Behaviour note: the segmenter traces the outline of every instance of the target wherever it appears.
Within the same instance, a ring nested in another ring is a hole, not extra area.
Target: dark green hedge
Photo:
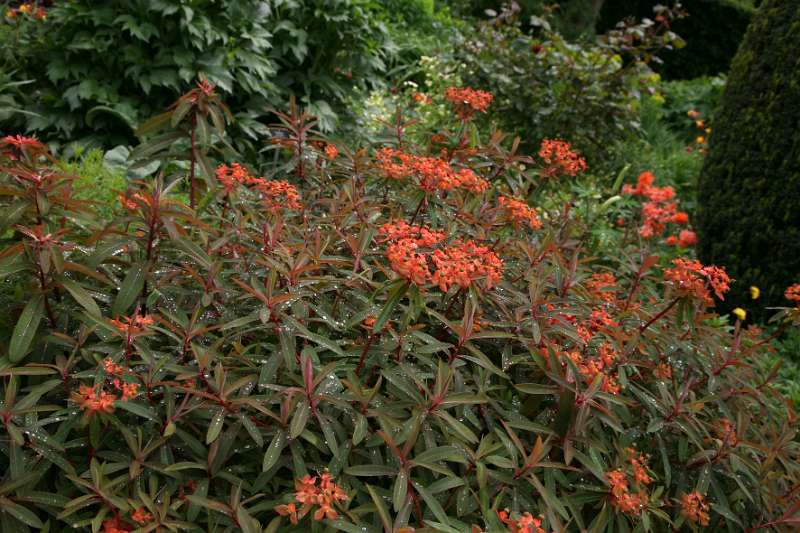
[[[789,284],[800,281],[800,128],[800,72],[798,65],[800,46],[800,11],[795,0],[766,0],[759,10],[732,65],[727,87],[715,117],[710,149],[699,183],[699,211],[696,219],[700,237],[699,253],[704,262],[725,265],[737,281],[729,305],[746,303],[745,293],[750,285],[760,286],[762,293],[761,305],[787,305],[781,294]]]
[[[690,16],[674,23],[673,30],[686,40],[687,45],[679,50],[665,51],[658,56],[665,61],[663,65],[653,65],[664,77],[671,79],[688,79],[706,75],[714,75],[727,71],[731,60],[735,54],[755,10],[742,1],[726,0],[682,0],[681,3]],[[598,20],[597,29],[601,33],[612,28],[621,20],[631,16],[640,18],[653,16],[653,6],[657,4],[670,4],[662,0],[605,0]]]

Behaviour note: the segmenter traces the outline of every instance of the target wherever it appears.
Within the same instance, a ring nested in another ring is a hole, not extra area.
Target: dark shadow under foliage
[[[653,67],[669,79],[689,79],[701,76],[720,74],[726,71],[746,31],[754,10],[741,2],[730,0],[684,0],[680,3],[690,15],[676,22],[673,27],[673,31],[686,38],[687,45],[683,48],[666,52],[662,55],[663,65]],[[638,18],[653,17],[653,7],[657,4],[672,4],[672,2],[653,0],[605,0],[596,25],[598,32],[603,32],[614,27],[619,21],[632,16]]]
[[[785,286],[797,281],[800,273],[800,135],[797,128],[800,117],[800,82],[797,69],[797,52],[800,48],[800,14],[795,1],[771,0],[763,5],[734,60],[727,87],[716,115],[709,153],[699,183],[699,199],[698,228],[701,236],[699,252],[702,260],[725,265],[736,280],[730,306],[742,301],[750,284],[761,287],[762,306],[784,304],[782,293]]]

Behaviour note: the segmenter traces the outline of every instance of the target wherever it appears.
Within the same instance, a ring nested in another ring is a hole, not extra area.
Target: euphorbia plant
[[[122,195],[116,220],[97,220],[89,206],[72,201],[70,187],[33,187],[23,176],[48,174],[46,151],[32,140],[9,138],[2,141],[2,199],[16,219],[5,226],[8,243],[0,253],[0,273],[51,307],[52,318],[42,305],[18,302],[15,332],[3,345],[0,507],[3,530],[35,529],[264,531],[469,532],[614,531],[682,529],[781,530],[796,524],[800,476],[793,409],[770,386],[774,376],[757,364],[770,343],[759,331],[715,318],[713,305],[730,283],[722,268],[702,264],[639,236],[637,221],[617,232],[616,253],[594,257],[582,210],[560,202],[559,182],[581,180],[587,164],[564,140],[549,140],[534,157],[523,155],[497,131],[484,144],[473,124],[488,101],[477,92],[453,91],[454,117],[422,146],[397,133],[395,145],[358,149],[321,143],[300,109],[286,115],[276,163],[257,165],[221,159],[204,202],[194,209],[181,203],[182,176],[135,183]],[[396,133],[415,128],[399,112]],[[617,217],[596,207],[595,224]],[[787,308],[779,320],[797,320],[798,308]],[[44,256],[59,266],[40,276]],[[799,290],[786,293],[794,304]]]

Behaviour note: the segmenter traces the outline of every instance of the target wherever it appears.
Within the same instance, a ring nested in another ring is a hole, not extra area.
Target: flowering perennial
[[[528,225],[534,229],[539,229],[542,224],[535,209],[522,200],[505,196],[500,196],[498,201],[501,207],[505,209],[508,214],[509,219],[517,226],[524,224]]]
[[[445,93],[445,98],[453,105],[458,116],[463,120],[468,120],[477,112],[485,113],[494,98],[491,93],[470,88],[465,88],[449,87]]]
[[[643,197],[647,199],[642,208],[642,224],[639,229],[639,233],[644,239],[662,235],[666,230],[668,224],[685,225],[689,220],[688,214],[678,210],[674,189],[670,186],[662,187],[652,186],[655,178],[652,173],[646,171],[639,175],[635,186],[627,184],[623,187],[623,193]],[[669,245],[677,245],[684,248],[697,244],[697,236],[692,230],[682,230],[678,236],[670,235],[665,242]]]
[[[296,524],[303,517],[316,507],[313,517],[317,521],[325,519],[332,520],[338,518],[338,512],[333,508],[336,503],[347,501],[348,497],[343,489],[333,482],[329,473],[325,472],[318,477],[307,475],[295,480],[295,500],[302,506],[298,509],[295,503],[279,505],[275,508],[276,512],[282,516],[289,516],[291,523]]]
[[[681,496],[681,509],[684,516],[689,520],[702,526],[709,526],[709,505],[705,501],[704,497],[699,492],[695,491]]]
[[[399,180],[413,176],[418,178],[418,186],[427,192],[446,191],[458,188],[477,193],[485,192],[490,186],[488,181],[474,173],[471,169],[464,168],[456,170],[446,161],[440,158],[421,156],[406,153],[400,150],[384,147],[376,155],[376,163],[379,170],[388,178]]]
[[[552,178],[561,175],[565,175],[573,177],[587,169],[586,162],[577,152],[573,151],[569,143],[561,140],[543,140],[538,155],[543,161],[545,165],[541,172],[541,176],[547,178]]]
[[[665,269],[664,278],[683,296],[693,296],[704,302],[706,306],[714,305],[711,296],[712,291],[719,299],[724,300],[724,295],[729,289],[730,278],[722,267],[710,266],[703,266],[699,261],[678,258],[673,260],[674,267]]]
[[[517,519],[511,518],[510,511],[507,509],[497,512],[499,519],[507,526],[509,533],[547,533],[541,526],[543,516],[535,517],[534,518],[530,512],[525,512]]]

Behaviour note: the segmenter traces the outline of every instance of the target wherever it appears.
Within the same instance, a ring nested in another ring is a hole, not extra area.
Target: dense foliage
[[[763,306],[781,305],[784,287],[800,278],[800,213],[797,208],[797,199],[800,194],[800,138],[796,126],[800,117],[800,110],[796,104],[800,95],[796,51],[800,45],[800,14],[791,2],[773,1],[764,3],[734,61],[720,107],[715,117],[709,153],[699,183],[699,213],[698,224],[701,234],[700,256],[705,260],[725,263],[739,283],[735,301],[743,301],[748,286],[755,285],[761,289]]]
[[[526,32],[521,24],[519,7],[513,4],[494,17],[478,25],[475,32],[464,36],[464,41],[456,46],[454,52],[454,70],[465,84],[490,88],[496,99],[493,114],[504,129],[521,133],[526,148],[533,149],[543,138],[566,137],[577,147],[597,160],[604,157],[609,145],[633,135],[640,127],[639,108],[642,100],[655,91],[656,81],[646,63],[654,53],[679,42],[679,38],[667,28],[667,22],[674,14],[669,10],[662,10],[662,21],[657,23],[631,23],[606,35],[598,42],[569,42],[551,26],[552,12],[531,19],[535,26],[533,32]]]
[[[623,188],[590,189],[586,161],[563,140],[545,140],[534,157],[518,153],[518,140],[480,133],[473,122],[494,103],[490,93],[453,87],[444,94],[454,113],[435,132],[414,131],[415,110],[425,99],[398,111],[390,143],[354,151],[319,139],[313,118],[296,108],[282,115],[274,162],[257,169],[223,159],[209,180],[196,183],[191,170],[204,152],[194,147],[175,164],[165,142],[152,140],[130,156],[163,169],[121,190],[114,218],[98,216],[91,204],[76,197],[74,178],[51,162],[46,148],[35,139],[8,136],[2,140],[0,171],[3,243],[0,265],[5,290],[19,290],[13,333],[1,341],[0,530],[25,532],[31,529],[245,531],[451,532],[506,531],[658,531],[699,528],[779,530],[797,523],[799,471],[794,412],[770,386],[775,373],[762,365],[767,338],[713,315],[714,300],[724,297],[730,282],[724,270],[689,259],[692,237],[672,189],[647,172]],[[192,136],[182,125],[189,116],[225,128],[219,95],[204,82],[173,106],[159,127]],[[787,321],[798,318],[799,308],[782,311]],[[196,208],[187,205],[186,193],[197,192]]]
[[[689,79],[704,76],[711,76],[726,72],[742,40],[754,13],[753,3],[746,0],[681,0],[680,4],[685,8],[689,16],[676,21],[672,27],[678,34],[687,36],[686,47],[665,52],[662,56],[664,63],[654,67],[668,79]],[[653,17],[653,6],[664,3],[656,0],[604,0],[597,25],[599,31],[606,31],[616,26],[618,22],[628,17]]]
[[[170,103],[199,75],[209,79],[227,94],[227,102],[237,119],[236,140],[255,142],[266,134],[263,122],[271,107],[282,107],[292,94],[316,112],[328,130],[334,125],[354,87],[368,87],[380,82],[393,47],[380,18],[379,4],[366,0],[264,2],[255,0],[183,2],[176,0],[78,0],[55,3],[42,18],[19,13],[0,21],[0,38],[4,70],[13,72],[17,80],[35,80],[24,107],[33,114],[16,115],[1,124],[4,129],[23,127],[53,141],[75,140],[107,147],[133,142],[135,127]]]

